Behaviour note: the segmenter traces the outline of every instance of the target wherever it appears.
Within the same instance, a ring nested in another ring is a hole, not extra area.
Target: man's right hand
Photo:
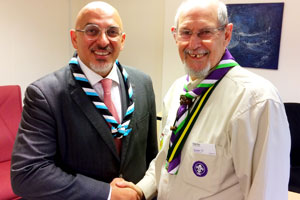
[[[140,200],[142,199],[140,194],[138,194],[138,192],[133,189],[135,188],[132,187],[133,183],[131,183],[132,185],[129,186],[130,182],[126,182],[124,179],[120,178],[116,178],[110,183],[111,189],[111,200]],[[123,185],[125,187],[120,187],[121,184],[121,186]]]

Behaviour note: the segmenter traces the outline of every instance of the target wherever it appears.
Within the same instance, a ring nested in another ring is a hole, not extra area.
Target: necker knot
[[[190,107],[192,104],[192,99],[185,96],[186,95],[181,95],[180,98],[180,105],[186,105]]]

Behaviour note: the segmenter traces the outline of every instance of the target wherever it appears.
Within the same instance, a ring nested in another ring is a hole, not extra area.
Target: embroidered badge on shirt
[[[205,163],[200,161],[196,161],[193,165],[193,171],[195,175],[199,177],[203,177],[207,175],[208,169]]]

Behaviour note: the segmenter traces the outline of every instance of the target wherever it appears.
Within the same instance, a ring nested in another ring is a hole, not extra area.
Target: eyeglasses
[[[202,40],[211,40],[216,33],[221,30],[225,30],[223,29],[227,26],[225,25],[215,28],[206,28],[202,29],[197,32],[196,33],[197,37],[201,39]],[[191,36],[195,33],[194,32],[188,29],[182,28],[184,29],[179,29],[177,33],[175,28],[175,30],[174,30],[177,35],[177,39],[180,41],[186,41],[190,40]]]
[[[105,32],[107,38],[114,41],[118,40],[120,35],[122,34],[122,32],[119,27],[116,27],[112,26],[105,29],[101,29],[95,24],[89,24],[85,26],[83,30],[76,29],[77,32],[83,32],[85,36],[86,36],[88,40],[96,40],[103,31]]]

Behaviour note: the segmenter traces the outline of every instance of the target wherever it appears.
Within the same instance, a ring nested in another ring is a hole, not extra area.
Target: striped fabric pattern
[[[132,130],[129,126],[131,117],[133,112],[134,112],[133,91],[132,87],[128,80],[128,75],[125,69],[121,65],[117,60],[116,63],[119,69],[123,76],[123,78],[128,95],[129,99],[129,105],[125,114],[122,122],[118,123],[109,111],[107,107],[101,99],[97,93],[92,87],[88,80],[82,71],[80,67],[77,59],[75,55],[69,62],[74,79],[78,82],[84,92],[95,106],[98,111],[103,117],[111,128],[111,132],[114,138],[120,139],[123,137],[128,135]]]
[[[183,96],[188,99],[192,102],[194,102],[196,97],[201,97],[192,110],[191,109],[192,105],[189,105],[183,102],[179,107],[177,113],[176,119],[172,128],[172,134],[170,138],[169,150],[168,151],[166,165],[165,167],[170,174],[176,175],[179,169],[181,157],[181,151],[188,136],[196,120],[209,97],[213,90],[230,69],[238,64],[234,59],[228,50],[226,49],[225,53],[220,62],[215,69],[209,74],[207,76],[194,90],[188,91],[187,85],[189,81],[189,76],[187,76],[186,83],[183,89],[185,93]]]

